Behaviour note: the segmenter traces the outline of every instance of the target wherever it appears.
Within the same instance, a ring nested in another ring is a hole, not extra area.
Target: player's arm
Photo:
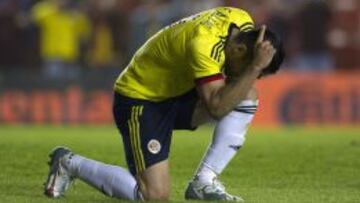
[[[198,86],[197,87],[200,96],[207,108],[211,116],[216,119],[220,119],[228,113],[238,104],[245,99],[249,91],[250,90],[259,74],[259,72],[255,70],[252,70],[233,81],[229,83],[225,84],[225,80],[218,80],[214,81]]]
[[[205,104],[211,116],[213,116],[216,120],[224,116],[228,113],[238,104],[245,99],[248,93],[252,87],[263,69],[268,66],[276,51],[268,41],[263,41],[266,27],[262,27],[262,29],[259,35],[255,49],[255,56],[251,64],[244,70],[242,74],[233,79],[232,81],[227,83],[223,80],[216,80],[206,83],[197,86],[198,91],[200,96]]]

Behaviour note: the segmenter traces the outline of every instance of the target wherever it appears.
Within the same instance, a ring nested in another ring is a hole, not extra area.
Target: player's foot
[[[244,200],[240,197],[228,194],[225,190],[225,188],[216,178],[210,183],[204,183],[200,181],[196,176],[193,181],[189,183],[185,193],[185,199],[192,200],[198,200],[219,201],[229,201],[240,202],[244,202]]]
[[[49,172],[47,180],[45,184],[45,188],[44,193],[47,196],[51,198],[55,198],[63,196],[66,190],[67,190],[74,178],[66,168],[63,163],[65,163],[73,154],[69,149],[62,147],[57,147],[53,149],[53,150],[49,156],[50,156],[49,168]]]

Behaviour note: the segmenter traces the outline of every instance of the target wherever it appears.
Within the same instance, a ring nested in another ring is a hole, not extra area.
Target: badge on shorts
[[[161,149],[161,145],[159,141],[155,139],[153,139],[149,141],[147,145],[148,150],[153,154],[157,154],[159,153]]]

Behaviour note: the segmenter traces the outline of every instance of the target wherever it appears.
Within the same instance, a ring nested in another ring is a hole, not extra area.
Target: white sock
[[[88,159],[79,155],[74,154],[66,161],[65,166],[75,177],[80,179],[107,195],[113,197],[122,199],[133,200],[139,200],[139,194],[137,182],[135,178],[125,169],[121,167],[112,165],[105,164],[100,162]]]
[[[210,182],[222,172],[245,142],[245,135],[247,131],[248,126],[252,120],[257,109],[258,101],[246,100],[238,105],[234,110],[224,117],[217,123],[213,136],[212,142],[208,148],[206,153],[195,175],[200,181],[205,182]]]

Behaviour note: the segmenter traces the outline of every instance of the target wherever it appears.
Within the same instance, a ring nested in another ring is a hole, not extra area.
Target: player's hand
[[[270,41],[264,41],[265,32],[266,30],[266,26],[262,25],[255,45],[254,52],[254,57],[252,65],[254,69],[260,71],[267,67],[271,62],[276,52],[276,50],[272,45]]]

